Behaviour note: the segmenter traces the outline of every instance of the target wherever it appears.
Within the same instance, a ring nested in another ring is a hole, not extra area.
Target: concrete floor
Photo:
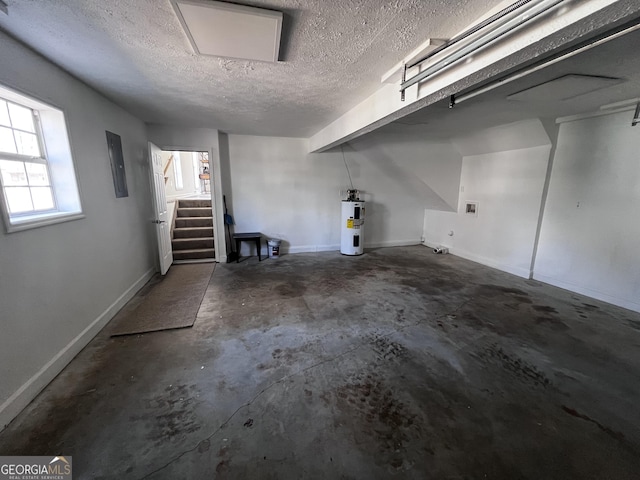
[[[337,253],[299,254],[258,262],[254,257],[238,264],[217,265],[194,328],[110,339],[108,326],[0,436],[1,454],[72,455],[76,479],[202,479],[206,478],[315,479],[614,479],[639,478],[640,462],[640,315],[533,281],[525,280],[449,255],[433,255],[428,248],[418,246],[372,250],[361,257],[343,257]]]

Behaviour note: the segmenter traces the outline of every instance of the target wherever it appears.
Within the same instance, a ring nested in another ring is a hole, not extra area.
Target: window
[[[82,217],[80,203],[64,116],[60,110],[0,86],[0,186],[2,190],[0,202],[5,223],[8,232],[27,229]]]
[[[7,208],[11,217],[27,213],[51,211],[55,209],[55,203],[49,175],[47,162],[40,147],[41,141],[41,136],[38,130],[37,112],[26,107],[0,99],[0,155],[4,158],[0,160],[0,170]]]
[[[175,182],[175,186],[176,190],[182,190],[184,187],[182,172],[182,169],[180,153],[176,151],[172,152],[174,171]]]

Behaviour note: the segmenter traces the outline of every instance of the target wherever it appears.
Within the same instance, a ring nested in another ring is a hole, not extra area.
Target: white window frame
[[[172,153],[173,158],[173,162],[175,182],[175,190],[184,190],[184,184],[182,172],[182,165],[181,161],[180,152],[174,151]]]
[[[4,86],[0,85],[0,99],[31,109],[34,114],[34,122],[40,147],[41,157],[36,157],[0,152],[0,159],[45,164],[49,175],[49,182],[55,207],[49,210],[10,214],[5,197],[4,186],[0,175],[0,208],[7,233],[15,232],[78,219],[84,218],[72,155],[65,115],[62,110]]]

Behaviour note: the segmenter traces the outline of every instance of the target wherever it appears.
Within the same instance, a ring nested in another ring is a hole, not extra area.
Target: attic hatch
[[[512,101],[539,102],[543,99],[546,101],[562,101],[567,100],[621,83],[623,80],[616,78],[600,76],[595,76],[575,74],[569,74],[518,92],[508,96],[507,99]]]
[[[278,62],[283,14],[277,11],[215,1],[172,0],[173,7],[196,54],[272,62]]]

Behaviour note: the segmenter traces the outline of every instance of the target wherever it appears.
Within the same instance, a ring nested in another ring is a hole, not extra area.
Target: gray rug
[[[194,323],[202,300],[215,267],[215,263],[204,263],[202,264],[191,264],[173,265],[164,277],[157,275],[147,283],[129,303],[118,313],[109,326],[112,336],[119,336],[165,330],[191,327]]]

